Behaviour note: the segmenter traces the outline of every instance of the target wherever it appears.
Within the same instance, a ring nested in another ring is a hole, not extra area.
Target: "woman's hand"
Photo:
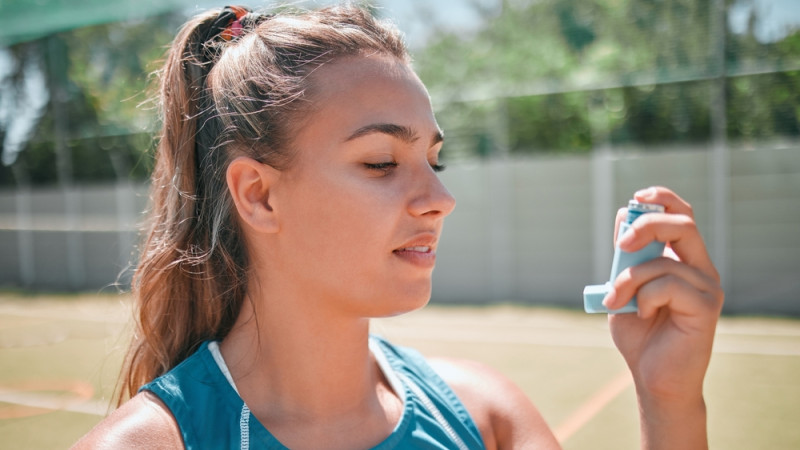
[[[720,285],[720,279],[695,224],[691,206],[670,190],[662,187],[654,187],[637,192],[634,197],[641,202],[665,205],[665,214],[651,213],[640,216],[618,243],[621,250],[633,252],[656,240],[668,243],[665,256],[624,270],[613,282],[613,288],[604,301],[607,307],[615,309],[621,307],[635,295],[638,302],[639,314],[610,314],[609,321],[613,340],[625,359],[634,377],[641,412],[643,446],[649,448],[706,448],[705,406],[702,393],[703,381],[710,359],[716,324],[722,307],[724,295]],[[623,209],[617,214],[617,228],[627,212]]]

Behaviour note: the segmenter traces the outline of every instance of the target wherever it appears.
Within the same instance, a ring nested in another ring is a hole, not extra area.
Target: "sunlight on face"
[[[435,254],[444,219],[454,208],[456,202],[437,177],[442,135],[433,115],[428,95],[423,85],[408,66],[392,57],[373,55],[344,58],[323,66],[314,73],[313,111],[293,138],[294,161],[282,174],[274,190],[280,222],[275,248],[284,275],[303,288],[306,297],[326,300],[320,306],[367,317],[385,316],[412,310],[424,305],[430,297]]]

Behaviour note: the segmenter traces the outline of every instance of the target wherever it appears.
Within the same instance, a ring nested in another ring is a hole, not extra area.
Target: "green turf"
[[[481,307],[453,307],[431,306],[422,311],[396,318],[375,321],[373,330],[400,344],[414,346],[425,354],[477,359],[498,369],[516,381],[535,402],[550,425],[556,428],[599,389],[626,369],[623,360],[612,346],[604,317],[573,311],[507,306]],[[800,320],[751,318],[722,318],[706,384],[711,449],[800,449],[800,337]],[[130,328],[125,322],[130,312],[125,296],[23,296],[19,294],[0,294],[0,389],[18,387],[27,382],[87,382],[94,390],[93,401],[109,401]],[[28,417],[0,419],[0,448],[67,448],[102,418],[96,415],[62,411],[41,411]],[[638,415],[633,387],[627,387],[563,443],[565,450],[638,448]],[[0,403],[0,417],[6,412],[21,407]]]

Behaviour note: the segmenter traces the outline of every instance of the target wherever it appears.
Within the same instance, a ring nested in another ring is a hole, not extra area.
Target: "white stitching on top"
[[[249,431],[250,411],[247,405],[243,403],[240,419],[240,446],[241,450],[249,450]]]
[[[415,395],[417,395],[425,407],[432,414],[435,419],[460,450],[468,450],[468,448],[461,438],[456,433],[450,424],[445,419],[439,410],[421,388],[414,383],[409,377],[404,374],[398,374],[406,386],[413,391]]]

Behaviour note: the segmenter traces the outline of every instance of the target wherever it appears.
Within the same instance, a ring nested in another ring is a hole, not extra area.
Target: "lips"
[[[437,242],[436,235],[432,233],[424,233],[413,238],[406,243],[394,250],[393,254],[405,262],[424,269],[432,269],[435,264],[436,258],[436,246]]]
[[[400,248],[393,251],[396,252],[404,252],[406,251],[411,252],[431,253],[434,250],[429,246],[411,246],[413,247],[408,247]]]
[[[438,241],[438,234],[431,231],[426,231],[413,236],[393,251],[396,252],[408,252],[431,253],[435,253],[436,248]]]

